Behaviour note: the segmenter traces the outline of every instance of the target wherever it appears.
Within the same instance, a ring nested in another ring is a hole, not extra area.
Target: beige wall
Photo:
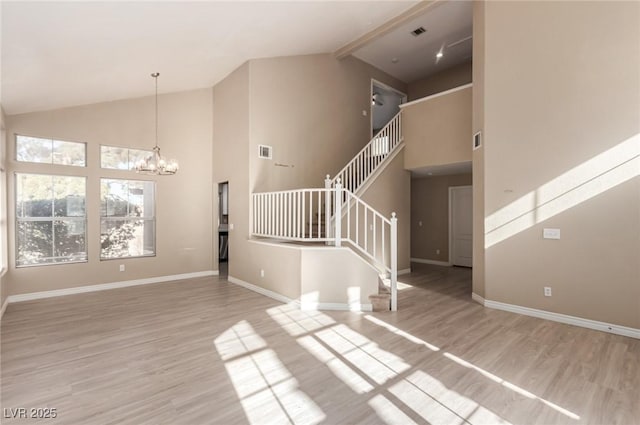
[[[331,54],[314,55],[251,60],[214,87],[213,174],[215,182],[229,181],[230,199],[230,222],[235,228],[229,232],[229,272],[231,276],[293,298],[299,296],[300,285],[299,274],[268,273],[279,278],[260,278],[260,270],[276,267],[279,253],[271,253],[270,247],[250,243],[250,207],[251,193],[296,188],[324,186],[324,175],[337,173],[369,140],[369,117],[361,114],[370,109],[370,86],[372,77],[405,91],[407,86],[359,60],[350,58],[339,61]],[[258,144],[273,146],[273,160],[258,159]],[[276,163],[290,166],[280,168]],[[215,250],[218,240],[213,240]]]
[[[302,294],[301,303],[302,308],[314,309],[314,304],[330,304],[347,305],[354,309],[359,309],[370,305],[369,295],[378,294],[378,272],[368,263],[357,255],[349,248],[301,248],[301,290]],[[331,267],[326,266],[331,263]]]
[[[466,62],[456,65],[426,78],[413,82],[408,85],[408,100],[411,101],[453,88],[467,84],[472,82],[472,61],[466,61]]]
[[[212,225],[211,150],[211,88],[159,96],[159,144],[164,155],[178,158],[182,167],[176,176],[149,177],[126,171],[104,170],[99,167],[100,144],[150,149],[154,146],[154,97],[148,97],[49,111],[7,116],[8,158],[15,158],[15,134],[87,142],[87,168],[22,163],[9,159],[9,205],[14,205],[14,172],[79,175],[87,177],[87,246],[89,258],[87,263],[15,268],[15,213],[10,207],[8,214],[9,228],[9,273],[4,277],[8,280],[10,295],[194,272],[213,270],[212,253]],[[156,180],[156,257],[100,261],[100,177]],[[126,272],[119,272],[119,264],[126,264]]]
[[[427,166],[449,164],[471,161],[472,157],[471,127],[472,121],[472,88],[467,88],[445,95],[440,96],[403,107],[403,133],[406,146],[405,167],[409,170]]]
[[[371,78],[375,79],[402,91],[406,91],[406,85],[352,56],[339,61],[331,54],[312,55],[251,60],[250,95],[250,138],[251,190],[257,192],[292,189],[306,187],[323,187],[326,174],[333,176],[348,163],[370,139],[370,117],[362,114],[362,110],[370,111]],[[273,160],[258,159],[258,144],[273,146]],[[275,166],[282,163],[288,167]]]
[[[247,258],[247,243],[249,236],[248,224],[249,220],[249,63],[245,63],[213,88],[213,131],[212,146],[213,181],[217,191],[217,183],[229,181],[229,224],[234,226],[229,232],[229,247],[228,255],[229,275],[253,283],[253,274],[246,274],[244,264]],[[217,226],[214,226],[213,244],[217,259],[218,247]],[[218,217],[218,196],[213,199],[213,217]]]
[[[484,141],[482,146],[472,151],[473,201],[473,248],[472,291],[481,297],[485,297],[485,255],[484,198],[485,194],[484,171]],[[474,1],[473,6],[473,76],[472,99],[472,135],[481,132],[481,139],[485,138],[484,129],[484,79],[485,57],[484,38],[485,26],[484,21],[485,1]]]
[[[462,174],[426,177],[411,180],[411,257],[421,259],[445,262],[449,262],[449,187],[472,185],[472,174]]]
[[[242,274],[245,281],[294,300],[299,299],[301,292],[302,254],[300,246],[290,244],[266,243],[250,241],[246,244],[247,250],[242,254],[247,258],[244,263],[251,274]],[[264,276],[259,272],[264,271]],[[234,276],[238,274],[236,269]]]
[[[637,142],[618,157],[611,156],[631,138],[640,134],[640,53],[638,49],[640,2],[485,2],[484,125],[485,141],[484,164],[486,236],[485,295],[487,299],[627,326],[640,329],[640,184]],[[561,240],[542,240],[542,230],[548,227],[561,229]],[[552,286],[553,297],[543,297],[543,286]],[[590,159],[589,167],[579,167]]]
[[[398,220],[397,224],[398,238],[398,251],[397,264],[398,270],[405,270],[410,268],[410,246],[411,242],[410,225],[411,220],[410,213],[411,177],[409,172],[405,170],[403,164],[405,160],[406,147],[391,161],[384,170],[377,178],[374,184],[365,190],[361,195],[362,200],[378,211],[378,212],[389,219],[394,211]]]

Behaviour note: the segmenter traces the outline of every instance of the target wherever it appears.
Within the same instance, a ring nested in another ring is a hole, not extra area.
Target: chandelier
[[[174,159],[166,160],[160,153],[160,149],[158,145],[158,84],[157,80],[160,74],[156,72],[150,75],[155,79],[155,144],[152,155],[151,155],[136,163],[135,170],[139,173],[157,175],[173,175],[178,171],[179,167],[178,162]]]

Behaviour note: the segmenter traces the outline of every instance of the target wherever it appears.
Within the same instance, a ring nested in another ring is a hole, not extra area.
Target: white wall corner
[[[485,299],[481,296],[477,294],[472,292],[472,299],[478,303],[484,306],[485,304]]]
[[[407,269],[402,269],[397,271],[397,276],[409,274],[411,273],[411,268],[405,268]]]
[[[572,316],[541,310],[515,305],[489,300],[484,300],[485,307],[506,311],[553,321],[557,322],[586,328],[624,336],[633,338],[640,339],[640,329],[632,328],[624,326]]]
[[[10,295],[6,300],[11,303],[27,301],[39,299],[69,295],[115,289],[134,286],[159,283],[203,277],[214,276],[218,275],[218,271],[207,271],[161,276],[157,277],[117,282],[68,288],[56,290],[37,292],[24,294]]]

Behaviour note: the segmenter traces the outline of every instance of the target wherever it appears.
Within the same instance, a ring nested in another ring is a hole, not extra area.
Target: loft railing
[[[390,278],[391,300],[391,310],[397,310],[397,219],[394,212],[389,219],[382,215],[349,190],[343,188],[339,178],[332,188],[301,189],[275,192],[257,193],[252,194],[253,218],[251,236],[303,242],[327,242],[339,247],[344,243],[348,244],[383,271]],[[331,217],[341,218],[336,220]]]
[[[275,192],[257,193],[252,194],[253,219],[252,236],[275,238],[284,240],[313,242],[325,242],[332,241],[327,232],[327,216],[324,209],[325,200],[333,193],[332,189],[311,188],[313,189],[301,189]]]
[[[343,187],[349,191],[355,193],[371,176],[376,169],[403,140],[402,129],[402,110],[392,118],[365,146],[331,181],[331,188],[337,183],[338,179],[342,182]]]

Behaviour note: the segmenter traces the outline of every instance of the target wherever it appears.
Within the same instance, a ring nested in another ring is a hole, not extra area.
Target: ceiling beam
[[[420,2],[380,26],[343,46],[334,52],[336,59],[343,59],[367,44],[387,34],[407,22],[423,14],[428,10],[436,7],[441,4],[445,3],[446,0],[421,0]]]

